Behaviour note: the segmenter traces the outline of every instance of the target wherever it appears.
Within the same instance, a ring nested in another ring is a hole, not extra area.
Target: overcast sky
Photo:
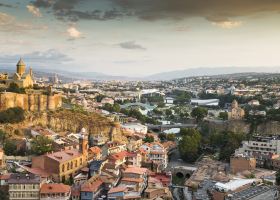
[[[10,67],[15,65],[19,57],[23,57],[27,65],[31,65],[35,68],[52,68],[64,70],[79,71],[101,72],[106,74],[117,75],[141,76],[161,72],[199,67],[266,66],[280,66],[280,0],[275,0],[0,0],[0,67]]]

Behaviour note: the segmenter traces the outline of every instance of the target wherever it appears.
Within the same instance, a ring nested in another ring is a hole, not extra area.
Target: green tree
[[[152,136],[147,136],[142,140],[146,143],[150,143],[154,142],[154,137]]]
[[[9,200],[8,193],[6,191],[2,190],[0,190],[0,199],[3,200]]]
[[[169,141],[175,141],[176,138],[175,134],[171,133],[172,134],[167,134],[166,139]]]
[[[245,135],[241,133],[227,132],[221,132],[219,137],[220,141],[216,141],[217,145],[218,143],[220,147],[220,154],[219,159],[221,160],[230,161],[230,158],[237,148],[239,148],[242,142],[245,138],[246,137]]]
[[[0,112],[0,123],[17,123],[22,122],[25,118],[24,114],[24,110],[22,108],[18,107],[13,107],[15,108],[10,108],[6,110]]]
[[[196,107],[192,110],[191,115],[191,116],[195,118],[197,122],[202,121],[204,117],[206,117],[208,113],[208,110],[206,108],[200,107]]]
[[[7,137],[7,135],[4,131],[0,129],[0,144],[4,144]]]
[[[31,145],[31,152],[34,154],[38,155],[42,155],[48,152],[51,152],[53,150],[52,141],[52,140],[44,136],[40,136],[36,137],[36,138],[32,140]]]
[[[97,102],[101,102],[102,100],[105,96],[106,95],[102,95],[100,94],[95,97],[95,98]]]
[[[7,91],[10,92],[18,93],[25,94],[25,89],[23,88],[19,88],[19,86],[17,84],[13,83],[11,83],[8,88]]]
[[[16,143],[11,140],[6,140],[5,144],[4,145],[4,149],[5,155],[11,156],[13,155],[17,155],[17,150],[16,150],[17,148]]]
[[[276,174],[276,185],[278,185],[279,187],[280,183],[280,169],[279,169]]]
[[[168,136],[164,133],[160,133],[159,132],[158,137],[161,141],[165,141],[167,137]]]
[[[193,162],[198,158],[199,154],[199,150],[201,141],[201,137],[200,132],[195,129],[185,129],[183,130],[185,131],[181,132],[182,136],[182,140],[180,140],[179,145],[179,151],[182,159],[189,162]]]
[[[228,113],[226,112],[220,112],[219,114],[219,118],[223,120],[228,120]]]
[[[115,103],[112,108],[113,110],[113,112],[115,112],[119,113],[121,109],[120,105],[116,103]]]
[[[167,116],[171,116],[172,114],[172,110],[171,109],[167,109],[166,108],[165,113]]]

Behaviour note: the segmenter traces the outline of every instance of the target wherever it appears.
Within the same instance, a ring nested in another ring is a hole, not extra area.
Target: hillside
[[[45,128],[49,128],[56,132],[78,132],[84,127],[88,132],[90,134],[96,135],[101,133],[107,137],[116,140],[121,140],[125,141],[127,137],[123,137],[123,133],[121,129],[119,124],[110,121],[106,118],[96,113],[91,113],[87,114],[80,112],[76,112],[69,110],[60,109],[56,111],[40,112],[26,112],[26,117],[25,121],[17,124],[0,124],[0,129],[2,128],[4,131],[10,134],[17,132],[19,132],[15,130],[23,130],[33,126],[41,126]]]

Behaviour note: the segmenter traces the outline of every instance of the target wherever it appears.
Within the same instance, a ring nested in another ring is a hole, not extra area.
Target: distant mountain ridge
[[[54,75],[52,74],[57,73],[61,78],[69,80],[81,80],[79,79],[86,80],[151,80],[167,80],[178,79],[187,77],[204,76],[226,75],[227,74],[250,73],[280,73],[280,67],[215,67],[211,68],[202,67],[198,68],[193,68],[182,70],[177,70],[166,72],[158,73],[143,77],[116,76],[106,74],[97,72],[76,72],[64,70],[51,69],[47,69],[43,68],[42,69],[34,68],[35,75],[44,76],[48,77]],[[16,72],[14,68],[0,68],[0,72],[5,72],[12,73]]]
[[[222,75],[227,74],[246,73],[250,72],[255,73],[280,73],[280,67],[225,67],[207,68],[203,67],[205,68],[194,68],[183,70],[179,70],[160,73],[151,75],[146,77],[149,80],[166,80],[177,79],[186,77],[203,76],[207,76]]]

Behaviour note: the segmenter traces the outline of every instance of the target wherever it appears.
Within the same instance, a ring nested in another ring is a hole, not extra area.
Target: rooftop
[[[32,174],[21,174],[17,173],[15,174],[11,174],[9,179],[8,182],[10,184],[39,184],[40,182],[41,181],[39,176]]]
[[[71,191],[71,187],[67,185],[65,185],[61,183],[51,183],[47,184],[43,184],[41,187],[41,189],[40,193],[42,194],[46,194],[63,193],[69,193]]]

